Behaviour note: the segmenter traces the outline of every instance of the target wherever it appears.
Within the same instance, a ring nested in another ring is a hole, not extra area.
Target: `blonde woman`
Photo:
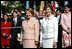
[[[32,15],[33,13],[32,12],[28,10],[26,13],[26,20],[22,22],[22,24],[24,32],[21,36],[21,37],[23,44],[23,48],[37,48],[39,36],[39,24],[38,20],[33,17]]]

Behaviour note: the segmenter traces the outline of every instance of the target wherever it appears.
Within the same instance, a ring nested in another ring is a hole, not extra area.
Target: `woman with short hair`
[[[26,20],[22,22],[22,26],[24,31],[22,35],[21,33],[21,39],[23,43],[23,48],[37,48],[39,37],[39,24],[38,20],[33,17],[33,15],[32,11],[29,11],[29,9],[26,13]]]
[[[10,44],[10,40],[11,36],[10,34],[11,28],[9,28],[7,27],[11,27],[11,20],[10,22],[7,14],[6,15],[5,13],[4,18],[1,22],[1,44],[2,48],[5,48],[6,45],[6,48],[9,48]],[[7,28],[5,28],[6,26]]]
[[[51,10],[52,12],[50,4],[48,7],[47,5],[46,12],[47,13],[46,16],[47,14],[46,18],[43,19],[41,25],[40,40],[40,46],[44,48],[52,48],[56,46],[58,39],[57,41],[58,35],[58,23],[57,19],[53,14],[52,16]]]

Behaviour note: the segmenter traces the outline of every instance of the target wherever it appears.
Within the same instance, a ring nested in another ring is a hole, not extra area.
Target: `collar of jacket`
[[[48,17],[45,18],[45,20],[51,20],[54,16],[55,15],[51,15],[48,19]]]

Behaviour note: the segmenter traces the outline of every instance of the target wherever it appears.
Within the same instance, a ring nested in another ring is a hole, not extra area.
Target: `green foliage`
[[[26,5],[26,1],[20,1],[17,3],[14,1],[5,1],[5,4],[7,4],[5,7],[5,9],[7,13],[11,13],[11,11],[15,8],[16,8],[21,11],[21,10],[25,10]],[[40,6],[40,1],[36,1],[36,10],[38,10],[39,12]],[[62,1],[58,1],[58,3],[61,9],[63,10],[63,7],[64,5]],[[30,1],[29,3],[29,7],[32,8],[33,8],[33,1]],[[45,2],[49,3],[51,2],[47,1]],[[18,6],[17,7],[17,5],[18,5]],[[13,7],[12,8],[12,6],[13,6]]]

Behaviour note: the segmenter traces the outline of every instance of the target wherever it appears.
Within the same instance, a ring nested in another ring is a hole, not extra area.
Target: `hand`
[[[68,27],[69,33],[71,33],[71,29],[69,28]]]
[[[16,39],[21,42],[23,40],[20,38]]]
[[[5,36],[7,34],[5,33],[2,35]]]
[[[38,41],[35,41],[35,44],[38,45]]]
[[[12,38],[11,34],[10,33],[10,38]]]
[[[68,32],[66,33],[71,33],[70,29],[65,30]]]
[[[57,44],[57,42],[54,42],[53,44],[54,48]]]
[[[9,39],[9,37],[6,38]]]
[[[69,35],[71,32],[72,31],[69,31]]]
[[[23,44],[21,40],[20,43],[21,46]]]
[[[40,47],[43,47],[43,43],[40,43]]]

